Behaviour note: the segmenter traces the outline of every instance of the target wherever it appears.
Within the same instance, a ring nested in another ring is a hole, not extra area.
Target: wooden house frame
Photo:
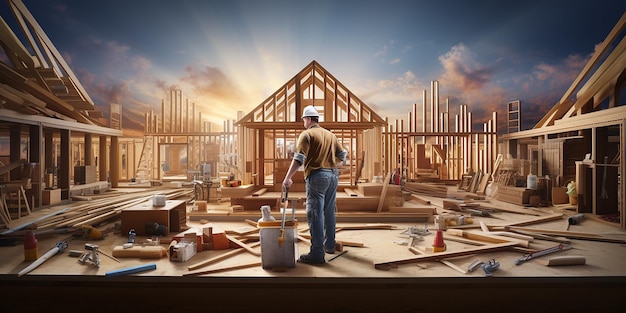
[[[348,152],[348,166],[342,170],[340,185],[355,185],[360,178],[380,175],[383,171],[384,149],[380,140],[387,122],[377,114],[317,62],[312,61],[293,77],[254,109],[236,122],[238,128],[239,162],[245,181],[253,181],[256,186],[272,187],[276,191],[280,191],[282,180],[291,161],[295,143],[299,134],[304,129],[300,114],[307,105],[314,105],[320,113],[320,125],[334,132]],[[294,190],[304,190],[301,172],[294,177]]]
[[[152,111],[145,114],[144,131],[143,139],[129,139],[127,152],[129,156],[134,156],[133,161],[128,162],[129,171],[138,182],[143,182],[152,180],[161,181],[193,180],[194,178],[199,180],[220,176],[220,172],[231,172],[239,178],[240,174],[237,165],[236,147],[237,143],[237,133],[234,125],[235,119],[224,121],[223,130],[219,131],[214,130],[214,124],[204,119],[196,104],[184,99],[182,90],[171,89],[167,100],[162,102],[160,115]],[[179,159],[179,155],[184,157]]]
[[[626,38],[624,34],[626,27],[626,14],[625,12],[575,80],[557,104],[532,129],[503,135],[502,140],[502,152],[516,158],[537,159],[537,176],[548,176],[553,186],[562,187],[573,181],[576,187],[575,203],[579,212],[618,218],[622,229],[626,229],[624,204],[626,200],[626,187],[623,182],[626,171],[626,105]]]
[[[61,200],[69,200],[75,166],[92,166],[94,161],[99,158],[100,162],[95,176],[106,185],[110,182],[115,188],[117,181],[117,171],[108,171],[117,168],[117,138],[123,134],[121,130],[105,126],[98,120],[103,114],[95,108],[93,102],[61,54],[21,0],[9,0],[8,4],[23,35],[23,42],[0,16],[0,45],[9,60],[0,64],[0,139],[8,141],[9,153],[0,157],[3,163],[11,163],[21,160],[34,165],[31,177],[32,183],[26,193],[32,207],[36,208],[43,204],[42,198],[53,189],[59,189]],[[53,169],[58,173],[53,186],[45,186],[44,174]],[[14,181],[21,176],[17,169],[13,169],[4,180]],[[76,146],[82,151],[75,151]],[[94,156],[96,149],[99,154]],[[93,148],[97,144],[98,149]]]

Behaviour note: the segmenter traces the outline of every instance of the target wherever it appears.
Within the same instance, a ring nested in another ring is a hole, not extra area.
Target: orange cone
[[[443,239],[443,235],[442,230],[438,229],[436,232],[435,238],[433,244],[433,252],[441,252],[446,250],[446,246]]]

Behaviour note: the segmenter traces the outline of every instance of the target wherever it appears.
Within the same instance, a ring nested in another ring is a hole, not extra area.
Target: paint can
[[[38,244],[37,240],[33,231],[28,231],[25,236],[24,241],[24,260],[27,261],[33,261],[37,260],[39,256],[38,253]]]
[[[527,175],[527,189],[537,189],[537,176],[531,173]]]

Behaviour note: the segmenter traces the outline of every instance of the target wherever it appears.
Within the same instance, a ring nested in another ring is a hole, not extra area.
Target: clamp
[[[486,276],[488,277],[492,276],[492,273],[496,271],[499,267],[500,263],[495,260],[496,259],[492,259],[482,265],[483,271],[484,271]]]
[[[82,254],[79,258],[79,262],[84,263],[82,264],[88,263],[96,267],[100,267],[100,260],[98,254],[98,246],[94,244],[86,243],[85,245],[85,249],[90,251],[88,251]]]

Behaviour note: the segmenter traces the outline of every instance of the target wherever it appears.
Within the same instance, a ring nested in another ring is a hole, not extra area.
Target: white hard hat
[[[309,105],[305,107],[302,117],[319,117],[319,113],[318,112],[313,105]]]

